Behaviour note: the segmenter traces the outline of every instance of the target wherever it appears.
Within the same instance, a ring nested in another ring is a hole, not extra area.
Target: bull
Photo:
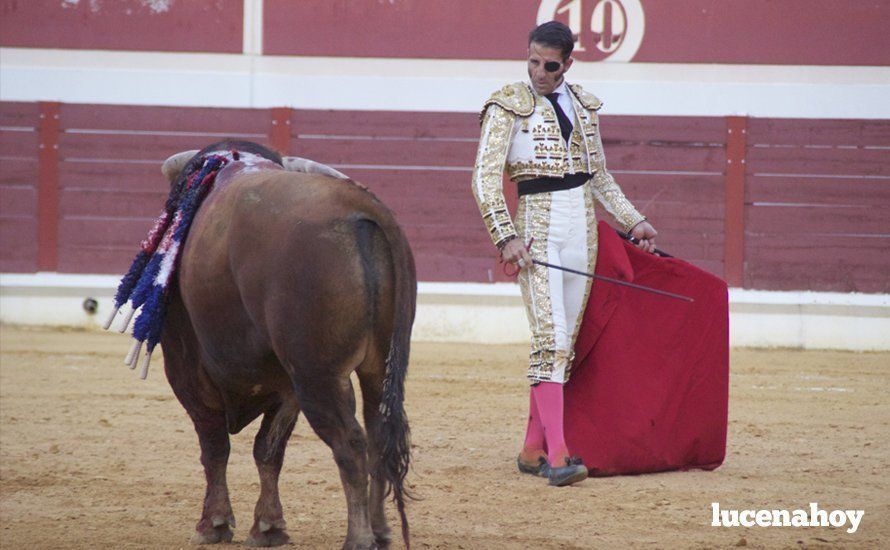
[[[391,492],[400,514],[403,539],[409,545],[405,481],[410,459],[409,427],[402,401],[416,301],[416,272],[410,248],[392,213],[366,189],[328,167],[300,159],[285,158],[255,143],[227,141],[169,158],[162,169],[176,189],[199,167],[204,154],[236,150],[240,153],[218,173],[215,184],[197,212],[184,245],[176,278],[169,290],[161,342],[165,372],[174,393],[191,418],[199,440],[206,481],[203,509],[192,540],[196,544],[231,542],[235,523],[226,482],[230,437],[263,416],[252,448],[261,486],[247,545],[274,546],[290,542],[277,487],[287,442],[301,411],[317,435],[331,448],[346,496],[348,523],[344,549],[388,547],[391,537],[384,513],[384,501]],[[350,375],[354,372],[361,387],[365,430],[356,420],[356,400]]]

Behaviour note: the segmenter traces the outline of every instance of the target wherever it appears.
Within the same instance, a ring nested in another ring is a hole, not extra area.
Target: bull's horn
[[[284,168],[288,171],[302,172],[307,173],[314,173],[326,175],[341,179],[350,179],[346,175],[328,166],[305,158],[287,156],[282,159]]]
[[[172,183],[180,173],[185,165],[200,150],[191,150],[178,153],[165,160],[162,166],[161,170],[164,176]]]

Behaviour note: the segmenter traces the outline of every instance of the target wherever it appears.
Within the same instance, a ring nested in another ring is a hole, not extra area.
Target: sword
[[[586,276],[594,279],[601,280],[615,284],[653,293],[664,296],[688,302],[694,302],[693,298],[661,290],[608,277],[584,272],[533,259],[532,262],[537,265],[560,270],[575,274]]]

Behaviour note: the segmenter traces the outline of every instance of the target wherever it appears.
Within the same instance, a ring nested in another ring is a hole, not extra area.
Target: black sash
[[[592,177],[587,173],[575,173],[573,174],[568,174],[561,178],[555,177],[541,177],[519,182],[517,186],[519,196],[572,189],[582,185]]]

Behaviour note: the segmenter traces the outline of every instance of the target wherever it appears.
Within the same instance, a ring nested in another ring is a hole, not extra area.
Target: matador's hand
[[[632,228],[630,234],[639,240],[639,242],[636,246],[642,250],[650,253],[654,253],[656,248],[655,239],[657,232],[652,225],[646,221],[642,221]]]
[[[503,261],[516,264],[521,269],[526,269],[532,266],[532,258],[522,240],[518,238],[514,238],[505,244],[501,252],[501,256]]]

